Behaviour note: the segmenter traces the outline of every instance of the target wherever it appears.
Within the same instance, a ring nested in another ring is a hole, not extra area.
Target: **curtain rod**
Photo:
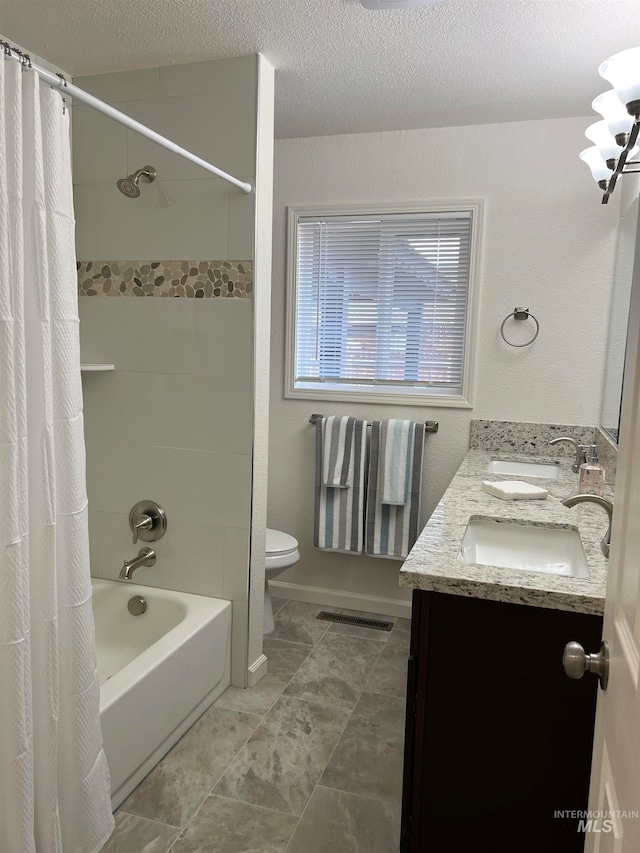
[[[191,152],[123,113],[87,92],[68,82],[62,74],[55,74],[32,62],[28,54],[21,51],[5,42],[0,41],[0,45],[4,50],[5,57],[20,61],[25,68],[31,68],[36,71],[40,78],[57,90],[62,92],[113,119],[133,131],[180,156],[194,163],[207,171],[236,186],[246,193],[252,192],[252,187],[250,183],[243,182],[206,161]]]
[[[424,423],[425,432],[430,433],[437,433],[439,430],[439,421],[433,421],[429,420]],[[324,416],[323,414],[313,413],[309,418],[309,423],[312,425],[316,425],[317,421],[321,420]],[[369,422],[366,426],[372,426]]]

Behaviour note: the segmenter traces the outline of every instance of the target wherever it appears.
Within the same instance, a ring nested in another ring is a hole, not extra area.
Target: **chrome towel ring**
[[[522,307],[516,307],[512,313],[508,314],[503,321],[500,328],[500,333],[504,341],[510,346],[518,348],[526,347],[530,345],[535,341],[539,334],[540,329],[540,325],[536,317],[530,313],[528,308]],[[534,335],[529,341],[520,344],[514,343],[505,337],[504,329],[506,322],[512,318],[518,321],[523,321],[530,318],[534,321],[536,328]]]

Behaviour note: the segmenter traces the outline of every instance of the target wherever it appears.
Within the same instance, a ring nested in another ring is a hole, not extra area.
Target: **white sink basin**
[[[496,459],[491,459],[488,465],[488,472],[496,474],[534,477],[549,479],[558,479],[560,472],[560,467],[558,463],[525,462],[511,461]]]
[[[589,570],[579,534],[576,530],[554,527],[536,527],[515,522],[476,518],[471,518],[463,538],[458,559],[467,563],[484,565],[582,578],[590,577]]]

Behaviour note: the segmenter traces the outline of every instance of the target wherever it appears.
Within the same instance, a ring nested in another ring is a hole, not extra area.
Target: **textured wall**
[[[430,515],[468,448],[470,418],[596,425],[599,421],[605,345],[619,204],[615,197],[607,208],[599,204],[599,192],[577,155],[584,143],[583,132],[590,120],[577,118],[468,127],[282,140],[276,142],[275,176],[269,525],[289,532],[301,541],[302,560],[279,579],[316,587],[352,590],[386,598],[405,598],[397,586],[397,562],[319,553],[312,548],[313,457],[314,435],[307,418],[312,411],[376,418],[397,417],[440,420],[440,432],[426,438],[423,520]],[[470,410],[402,407],[283,400],[284,370],[286,206],[448,198],[480,197],[486,199],[474,409]],[[528,305],[541,323],[540,337],[531,348],[510,349],[499,338],[499,324],[515,305]]]

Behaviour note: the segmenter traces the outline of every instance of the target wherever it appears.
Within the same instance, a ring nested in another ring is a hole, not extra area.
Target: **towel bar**
[[[439,422],[435,421],[427,420],[424,426],[425,432],[430,433],[437,433],[439,430]],[[311,425],[315,425],[317,420],[323,418],[324,414],[314,413],[309,417],[309,422]],[[371,424],[367,424],[367,426],[371,426]]]

